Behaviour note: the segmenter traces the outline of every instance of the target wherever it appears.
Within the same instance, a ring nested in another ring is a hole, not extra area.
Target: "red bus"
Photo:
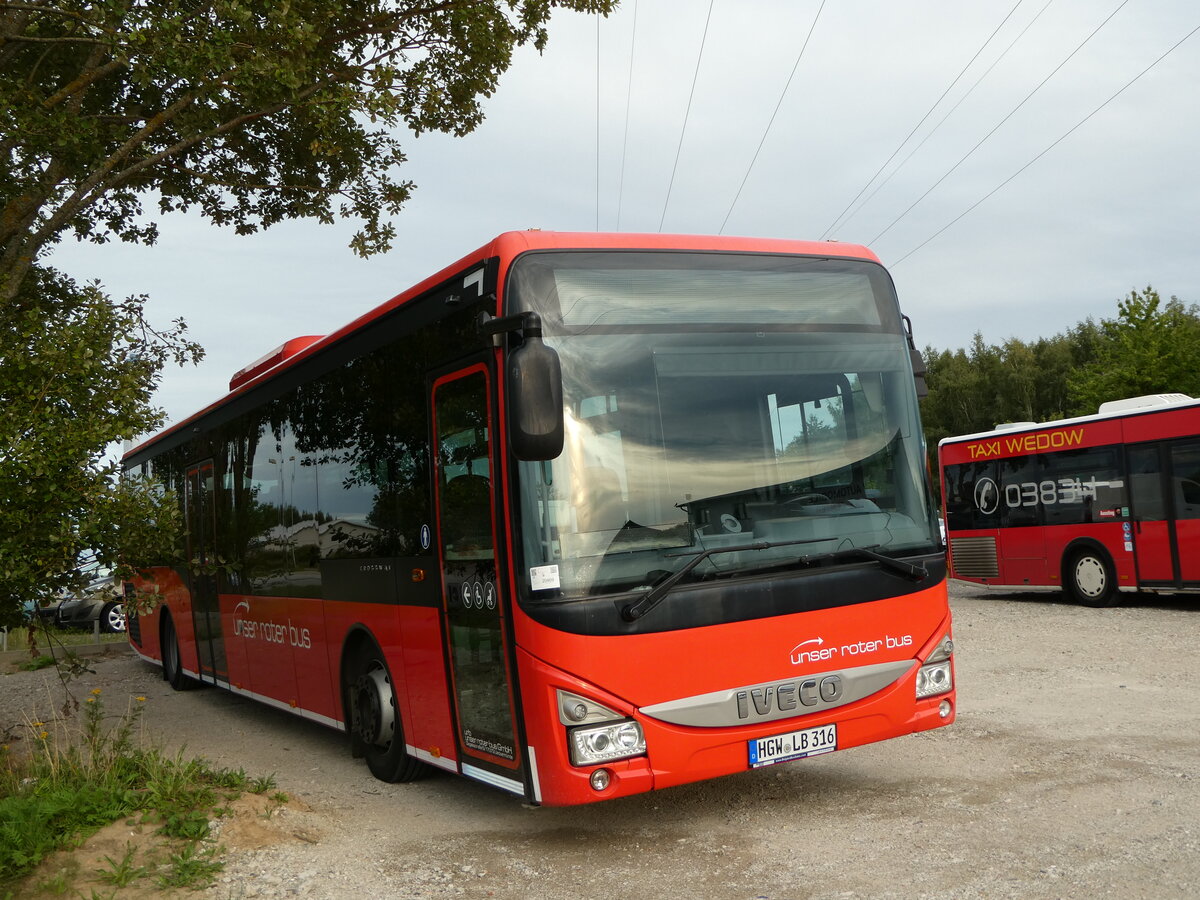
[[[867,249],[843,244],[650,235],[528,233],[507,233],[330,335],[296,339],[236,374],[225,397],[125,454],[125,470],[151,477],[178,495],[188,524],[185,566],[152,570],[145,585],[166,598],[153,612],[130,619],[131,644],[174,685],[213,684],[347,732],[351,749],[383,780],[409,780],[434,767],[479,779],[540,805],[576,804],[692,782],[947,725],[955,718],[952,648],[945,570],[917,408],[916,355],[888,273]]]
[[[1045,423],[1018,423],[980,434],[944,439],[938,446],[951,577],[1005,590],[1050,587],[1063,590],[1083,605],[1103,607],[1117,603],[1120,592],[1200,590],[1200,402],[1180,393],[1133,398],[1101,404],[1099,414]]]

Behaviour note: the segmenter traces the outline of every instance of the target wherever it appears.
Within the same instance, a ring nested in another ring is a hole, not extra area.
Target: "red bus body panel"
[[[954,696],[946,693],[914,704],[917,657],[923,659],[950,628],[945,582],[921,594],[819,611],[656,634],[602,637],[561,634],[518,615],[518,658],[529,739],[539,761],[541,802],[552,805],[589,802],[599,798],[587,781],[591,770],[571,767],[557,714],[556,690],[560,688],[592,697],[639,721],[646,735],[647,757],[608,765],[615,777],[603,797],[618,796],[747,771],[749,740],[820,724],[837,723],[839,750],[952,723],[954,715],[939,715],[939,703]],[[856,703],[792,718],[728,728],[690,728],[660,721],[640,712],[641,707],[738,686],[777,681],[842,668],[911,659],[911,670],[887,688]],[[798,644],[819,637],[827,658],[797,666],[791,659]]]

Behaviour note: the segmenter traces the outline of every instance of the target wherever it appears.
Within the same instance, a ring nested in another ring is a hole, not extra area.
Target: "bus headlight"
[[[916,698],[920,699],[948,692],[953,689],[953,681],[950,659],[938,662],[924,665],[918,670],[916,684]]]
[[[640,725],[629,719],[600,725],[574,728],[568,731],[571,763],[576,766],[585,766],[642,755],[646,752],[645,738]]]

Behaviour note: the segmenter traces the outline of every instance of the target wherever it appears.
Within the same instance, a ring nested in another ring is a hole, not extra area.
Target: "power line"
[[[894,267],[927,245],[1011,182],[1051,150],[1077,130],[1160,63],[1180,46],[1200,30],[1198,25],[1154,61],[1070,129],[979,200],[928,238],[891,264]]]
[[[908,154],[862,201],[852,213],[840,223],[845,226],[895,177],[970,96],[986,78],[1041,17],[1054,0],[1048,0],[1041,9],[988,67],[946,114],[922,139]]]
[[[601,166],[600,161],[601,157],[600,144],[601,120],[600,105],[601,83],[600,60],[601,53],[600,40],[600,17],[596,15],[596,49],[595,56],[596,66],[595,89],[595,223],[594,231],[599,232],[600,212],[600,183],[601,177],[600,170]]]
[[[692,102],[705,46],[712,9],[715,0],[710,0],[709,6],[694,74],[691,89],[688,100],[683,124],[666,196],[658,230],[661,233],[670,197],[684,139]]]
[[[630,59],[628,76],[624,131],[618,191],[618,204],[616,222],[616,230],[620,232],[620,224],[623,201],[623,188],[627,150],[632,90],[634,57],[637,31],[637,13],[638,7],[637,0],[634,0],[630,48]]]
[[[1130,0],[1123,1],[1057,66],[969,151],[881,232],[872,239],[870,243],[874,244],[912,211],[917,205],[943,182],[971,156],[1019,110],[1101,30]]]
[[[940,96],[908,134],[840,214],[825,230],[821,237],[823,241],[842,221],[846,214],[870,187],[903,148],[908,143],[934,111],[942,102],[971,66],[1022,4],[1025,0],[1018,0],[1015,4]]]
[[[739,187],[717,233],[722,234],[729,218],[742,192],[774,122],[814,31],[826,1],[822,0],[805,39],[771,116]]]

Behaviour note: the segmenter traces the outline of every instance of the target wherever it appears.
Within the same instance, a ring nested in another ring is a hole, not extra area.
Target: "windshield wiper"
[[[869,559],[878,562],[885,571],[919,582],[928,576],[928,570],[922,565],[914,565],[874,551],[881,545],[874,545],[870,547],[853,547],[836,551],[816,557],[804,557],[804,562],[817,562],[830,559],[839,559],[857,557]]]
[[[707,559],[716,554],[754,550],[763,550],[778,547],[822,542],[830,540],[828,537],[780,542],[772,542],[762,541],[732,546],[707,549],[696,555],[678,570],[656,585],[652,587],[638,600],[626,605],[621,611],[622,618],[628,621],[634,621],[643,616],[659,603],[682,578]]]
[[[703,561],[716,554],[754,550],[758,550],[828,541],[829,537],[779,542],[756,542],[733,546],[708,549],[696,555],[678,570],[650,589],[638,600],[626,605],[621,611],[622,618],[632,622],[643,616],[660,603],[676,584]],[[924,566],[911,564],[874,551],[879,545],[868,547],[853,547],[814,556],[803,556],[798,561],[805,565],[826,561],[858,557],[875,561],[887,572],[919,582],[928,576],[928,570]]]

